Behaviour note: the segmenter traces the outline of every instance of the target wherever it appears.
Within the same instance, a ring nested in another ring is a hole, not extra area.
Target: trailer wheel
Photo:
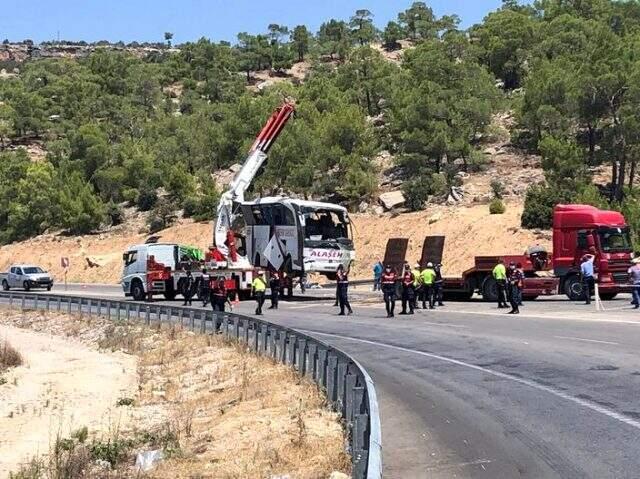
[[[144,289],[142,283],[139,279],[136,279],[132,281],[131,286],[131,294],[134,300],[137,301],[143,301],[145,298],[145,294]]]
[[[10,287],[6,279],[2,281],[2,287],[4,291],[9,291]]]
[[[575,301],[583,299],[583,288],[582,283],[577,275],[571,275],[565,279],[564,286],[564,291],[566,295],[570,300]]]
[[[482,295],[484,301],[492,302],[496,302],[498,299],[498,292],[497,283],[494,278],[489,276],[484,281],[482,285]]]
[[[601,293],[600,295],[600,299],[602,300],[609,301],[614,299],[617,297],[618,293]]]

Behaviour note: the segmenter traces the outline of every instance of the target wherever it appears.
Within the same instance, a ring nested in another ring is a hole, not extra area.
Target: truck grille
[[[625,273],[613,273],[612,276],[614,283],[619,284],[624,284],[628,283],[628,275],[625,271]]]

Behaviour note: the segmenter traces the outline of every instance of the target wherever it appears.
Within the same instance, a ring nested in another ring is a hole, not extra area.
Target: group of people
[[[184,298],[183,306],[192,305],[193,298],[197,293],[205,308],[210,302],[214,311],[225,312],[227,302],[231,306],[228,296],[228,289],[227,289],[224,276],[213,277],[209,275],[206,269],[203,269],[201,277],[195,278],[190,270],[186,270],[186,276],[181,281],[181,292]]]
[[[499,259],[497,264],[494,268],[492,272],[493,277],[497,285],[497,291],[498,309],[507,308],[511,305],[511,310],[507,314],[519,314],[519,308],[522,304],[522,292],[524,285],[524,273],[521,263],[510,262],[509,267],[506,267],[503,259]]]
[[[443,299],[443,287],[442,264],[429,262],[423,269],[418,261],[413,269],[406,261],[399,275],[390,264],[384,265],[379,260],[373,267],[374,277],[373,291],[382,290],[386,311],[389,318],[395,316],[395,306],[398,296],[402,299],[402,315],[413,314],[415,310],[420,308],[418,303],[422,303],[422,309],[433,309],[437,306],[444,306]]]
[[[256,306],[255,315],[263,315],[262,309],[266,298],[266,294],[267,284],[271,293],[270,295],[271,303],[268,309],[278,309],[279,301],[280,297],[283,293],[284,279],[279,271],[272,271],[269,276],[269,281],[266,280],[264,271],[258,271],[257,274],[252,283],[252,294],[256,302]]]

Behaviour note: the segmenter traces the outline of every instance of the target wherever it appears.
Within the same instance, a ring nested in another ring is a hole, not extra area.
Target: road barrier
[[[317,339],[303,333],[253,317],[231,313],[214,312],[209,310],[149,303],[52,294],[0,292],[0,297],[12,307],[18,305],[22,310],[37,309],[103,317],[123,321],[138,319],[149,325],[153,323],[166,323],[177,324],[203,334],[221,334],[226,338],[244,343],[257,354],[291,366],[301,375],[313,380],[325,392],[330,404],[343,418],[349,438],[349,447],[352,458],[352,477],[358,479],[380,479],[382,475],[382,456],[381,433],[378,405],[373,382],[363,367],[347,354]]]

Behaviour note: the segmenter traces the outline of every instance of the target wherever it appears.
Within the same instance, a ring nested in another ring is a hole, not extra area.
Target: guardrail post
[[[307,357],[306,372],[305,370],[306,375],[312,378],[315,378],[315,372],[316,363],[315,359],[316,357],[317,345],[311,341],[308,345],[308,353]]]
[[[342,361],[338,361],[337,370],[337,395],[335,405],[337,410],[344,416],[344,412],[346,401],[346,388],[347,364]]]
[[[140,319],[141,315],[141,304],[139,303],[138,302],[135,306],[136,311],[136,315],[137,319]]]
[[[50,296],[47,296],[45,302],[46,306],[45,307],[47,312],[51,311],[50,310]]]
[[[99,298],[97,301],[97,303],[96,310],[97,310],[96,314],[97,316],[101,316],[102,314],[102,299]]]
[[[21,309],[24,310],[25,308],[26,299],[25,295],[22,295],[21,300]]]
[[[10,309],[12,308],[13,304],[13,294],[11,293],[9,293],[9,303]]]
[[[324,347],[319,347],[317,352],[316,373],[314,377],[319,386],[320,386],[325,390],[327,385],[326,378],[326,374],[327,358],[328,352]]]
[[[293,366],[295,363],[295,354],[297,343],[297,336],[294,334],[284,334],[287,335],[287,347],[286,364]]]
[[[327,361],[327,372],[326,383],[327,397],[330,403],[335,405],[336,400],[337,396],[337,371],[338,359],[336,355],[329,353]]]
[[[122,303],[118,302],[116,304],[116,320],[119,322],[121,319],[121,304]]]
[[[199,315],[200,319],[200,332],[201,334],[205,334],[206,332],[206,318],[207,314],[206,311],[202,311]]]
[[[67,314],[69,314],[70,316],[72,309],[72,298],[70,297],[66,297],[67,305]]]
[[[82,316],[82,312],[83,298],[80,297],[78,300],[78,307],[77,311],[79,316]]]
[[[193,331],[195,328],[195,314],[193,310],[190,310],[189,313],[190,329]]]
[[[111,301],[109,300],[107,300],[107,304],[106,313],[107,319],[111,320]]]
[[[145,323],[148,325],[150,325],[151,319],[150,306],[147,305],[146,307],[145,316]]]
[[[345,412],[344,416],[348,424],[353,421],[354,409],[354,399],[357,377],[355,374],[347,374],[345,382],[345,391],[346,395]]]
[[[125,306],[126,318],[127,322],[128,321],[130,320],[131,310],[130,312],[131,306],[129,302],[127,302]]]
[[[239,340],[240,336],[239,327],[239,319],[236,315],[233,319],[233,337],[237,340]]]
[[[35,295],[34,300],[34,310],[37,310],[38,308],[38,295]]]
[[[352,477],[355,478],[364,479],[367,477],[368,459],[369,456],[368,451],[360,449],[361,450],[357,450],[353,449],[352,452]]]
[[[306,356],[307,352],[307,340],[303,338],[298,338],[298,345],[297,368],[300,375],[305,375],[307,358]]]
[[[276,330],[268,326],[267,330],[268,352],[269,357],[275,360],[277,356],[276,341]]]
[[[245,345],[249,347],[249,329],[250,323],[249,319],[245,319],[242,321],[243,333],[243,340]]]
[[[253,328],[251,336],[252,343],[251,346],[254,352],[257,354],[259,353],[259,323],[256,321],[252,324]]]
[[[90,298],[88,298],[87,306],[89,317],[93,316],[93,300]]]
[[[226,314],[224,314],[222,320],[222,333],[224,338],[227,339],[229,338],[229,316]]]
[[[60,312],[61,310],[61,297],[58,297],[56,303],[57,301],[57,311]]]
[[[352,445],[353,451],[365,450],[366,444],[366,435],[368,423],[368,414],[355,414],[354,416],[352,438]]]
[[[261,325],[260,334],[260,345],[259,343],[260,350],[260,354],[263,355],[267,355],[269,350],[268,349],[268,327],[265,323]]]

